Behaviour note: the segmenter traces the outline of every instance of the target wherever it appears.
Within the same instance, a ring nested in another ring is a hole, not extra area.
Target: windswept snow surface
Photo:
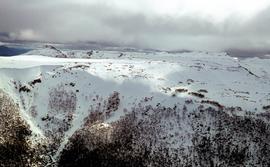
[[[57,157],[75,131],[81,128],[89,114],[98,108],[106,108],[110,97],[119,96],[120,103],[112,114],[104,122],[108,123],[116,121],[126,114],[125,110],[131,110],[141,99],[150,98],[149,104],[156,105],[160,103],[164,106],[172,106],[175,104],[184,104],[186,100],[192,99],[195,103],[194,105],[200,105],[202,100],[208,100],[218,102],[221,106],[230,107],[239,107],[245,110],[253,112],[264,112],[263,107],[269,105],[270,101],[270,59],[265,59],[253,58],[242,60],[228,56],[226,53],[213,53],[195,52],[176,54],[171,54],[164,52],[143,53],[131,52],[127,52],[121,53],[117,51],[100,51],[94,53],[89,59],[71,58],[60,58],[48,57],[37,55],[23,55],[11,57],[0,57],[0,88],[11,96],[19,105],[22,115],[27,121],[31,127],[32,131],[39,136],[57,144],[54,156]],[[77,55],[81,55],[86,53],[77,51]],[[188,140],[185,144],[189,145]]]
[[[77,78],[81,77],[80,82],[86,84],[90,78],[95,81],[94,76],[107,82],[111,82],[117,85],[124,85],[129,82],[147,87],[152,92],[158,92],[171,95],[176,88],[185,88],[190,91],[196,92],[201,89],[207,89],[206,99],[212,99],[217,101],[226,106],[238,106],[248,110],[254,111],[255,108],[259,109],[261,106],[269,103],[270,81],[270,60],[266,59],[253,58],[240,60],[228,56],[224,53],[209,54],[205,53],[187,53],[179,54],[157,53],[148,54],[138,53],[126,53],[124,57],[118,58],[119,52],[103,52],[105,59],[98,58],[96,59],[67,59],[47,57],[35,55],[24,55],[6,58],[4,57],[0,58],[1,78],[1,89],[9,89],[11,94],[13,86],[11,80],[20,81],[25,84],[36,78],[41,77],[44,81],[40,85],[45,86],[44,80],[53,84],[56,82],[63,83],[74,78],[74,82],[78,82]],[[141,95],[141,92],[129,90],[130,94]],[[187,92],[179,95],[180,96],[190,97]],[[65,74],[65,71],[74,71],[74,73]],[[83,87],[75,86],[79,89],[85,89],[88,87]],[[78,73],[82,73],[85,77],[79,76]],[[112,89],[104,87],[103,89]]]

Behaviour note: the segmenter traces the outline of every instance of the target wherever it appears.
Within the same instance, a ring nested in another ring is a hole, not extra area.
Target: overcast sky
[[[0,0],[0,35],[7,34],[12,39],[49,41],[54,42],[65,42],[88,41],[107,42],[138,47],[172,50],[181,49],[197,50],[220,51],[231,49],[248,50],[267,50],[270,46],[270,0]]]

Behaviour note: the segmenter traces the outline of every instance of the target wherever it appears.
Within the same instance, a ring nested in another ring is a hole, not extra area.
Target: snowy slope
[[[178,88],[186,88],[195,92],[201,89],[206,89],[208,92],[206,98],[219,101],[226,106],[239,106],[245,109],[252,110],[266,104],[269,90],[269,74],[270,69],[269,64],[270,60],[266,59],[260,59],[256,58],[252,59],[239,60],[228,56],[224,53],[211,55],[204,53],[186,53],[178,55],[177,54],[157,53],[151,55],[139,53],[125,53],[129,57],[118,58],[118,53],[107,52],[105,59],[58,59],[39,56],[19,56],[12,58],[1,58],[0,68],[28,68],[27,70],[31,75],[40,75],[45,72],[49,75],[53,75],[58,74],[50,69],[54,66],[62,66],[54,69],[60,70],[61,75],[64,69],[80,71],[103,79],[121,84],[125,82],[135,80],[140,83],[148,85],[154,91],[161,92],[165,92],[165,89],[172,89],[166,93],[171,95],[174,89]],[[35,78],[32,76],[23,82],[25,82]],[[59,81],[63,80],[60,76]],[[183,94],[189,96],[186,92]],[[15,75],[11,77],[17,78]],[[34,70],[35,72],[30,72]]]
[[[66,146],[70,139],[76,132],[95,120],[102,120],[104,126],[110,126],[138,108],[144,108],[148,106],[171,108],[175,106],[179,108],[187,107],[188,111],[197,110],[203,106],[221,110],[225,108],[234,107],[239,111],[236,115],[243,115],[247,111],[254,113],[264,113],[268,110],[265,106],[270,105],[270,59],[264,60],[256,58],[241,60],[231,57],[224,53],[208,53],[198,52],[175,54],[171,54],[163,52],[144,53],[128,52],[121,53],[117,51],[99,51],[92,55],[91,59],[67,58],[58,58],[35,55],[23,55],[12,57],[0,57],[0,88],[11,96],[19,105],[23,118],[27,121],[37,138],[41,138],[49,143],[54,159],[59,158],[61,152]],[[180,123],[182,131],[174,126],[167,126],[166,118],[163,123],[166,133],[179,133],[191,135],[193,131],[189,121]],[[180,141],[173,139],[167,139],[170,148],[178,148],[181,144],[187,148],[192,145],[192,140],[188,137]],[[174,124],[174,116],[169,121]],[[85,52],[77,51],[78,56]],[[154,108],[150,115],[154,113]]]

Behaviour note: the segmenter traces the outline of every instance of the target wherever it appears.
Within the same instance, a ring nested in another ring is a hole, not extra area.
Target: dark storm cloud
[[[71,0],[67,1],[60,0],[50,1],[40,1],[28,0],[24,1],[16,0],[4,0],[0,2],[0,32],[5,32],[9,33],[9,37],[14,39],[38,40],[64,42],[85,41],[91,41],[110,42],[122,45],[126,45],[138,47],[143,47],[173,50],[174,49],[207,50],[219,51],[228,50],[267,50],[270,46],[270,8],[266,9],[249,19],[243,19],[240,17],[231,17],[219,22],[212,22],[211,19],[201,17],[195,14],[193,15],[172,16],[166,15],[155,15],[145,12],[132,12],[127,9],[119,8],[103,3],[94,3],[86,5],[82,3],[71,3]]]

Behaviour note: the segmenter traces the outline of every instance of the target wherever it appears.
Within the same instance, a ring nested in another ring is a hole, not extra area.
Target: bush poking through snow
[[[203,103],[210,104],[219,108],[224,108],[224,106],[215,101],[207,100],[202,100],[201,103]]]
[[[268,106],[263,106],[263,109],[266,110],[270,110],[270,105],[266,105]]]
[[[38,78],[34,80],[29,83],[30,86],[33,86],[38,83],[41,83],[41,78]]]
[[[207,93],[209,92],[205,89],[199,89],[198,92],[203,93]]]
[[[29,88],[26,86],[22,86],[19,88],[19,92],[27,92],[27,93],[31,91],[30,88]]]
[[[176,94],[177,93],[181,93],[188,92],[188,89],[182,88],[177,88],[179,89],[175,89]]]
[[[190,92],[187,94],[201,98],[204,98],[206,96],[200,93],[194,92]]]
[[[118,108],[120,104],[120,102],[119,93],[117,92],[112,92],[114,93],[110,95],[108,99],[107,108],[107,112],[109,112],[109,113],[113,111],[116,111]]]

